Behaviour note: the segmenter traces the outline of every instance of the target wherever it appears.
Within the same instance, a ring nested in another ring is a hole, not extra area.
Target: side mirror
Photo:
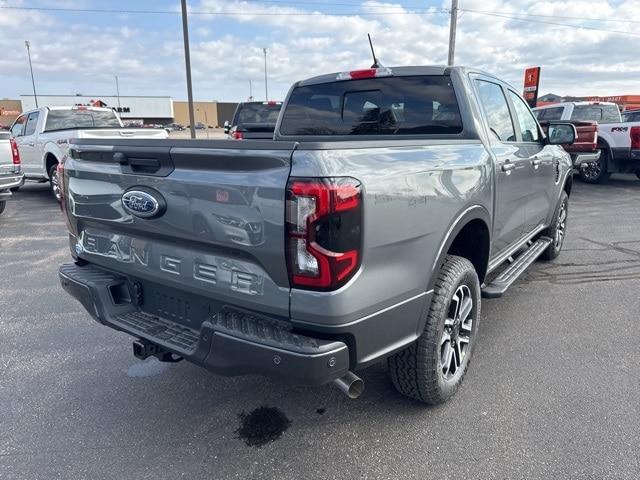
[[[547,136],[549,145],[570,145],[574,143],[577,137],[577,132],[575,126],[569,123],[548,123],[548,132]]]
[[[231,125],[229,121],[228,120],[224,122],[223,129],[225,134],[229,134],[231,127]]]

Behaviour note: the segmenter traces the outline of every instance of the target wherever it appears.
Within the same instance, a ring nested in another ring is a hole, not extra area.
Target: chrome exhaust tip
[[[364,381],[359,377],[350,371],[340,378],[335,380],[334,383],[337,387],[339,389],[349,397],[349,398],[354,399],[358,398],[364,391]]]

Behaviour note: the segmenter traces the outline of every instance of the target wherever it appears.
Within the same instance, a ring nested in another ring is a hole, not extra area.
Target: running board
[[[519,255],[517,259],[510,264],[504,271],[489,284],[482,289],[482,297],[489,298],[497,298],[502,296],[506,291],[526,270],[532,264],[533,264],[551,243],[551,239],[547,237],[541,237],[531,244],[526,251]]]

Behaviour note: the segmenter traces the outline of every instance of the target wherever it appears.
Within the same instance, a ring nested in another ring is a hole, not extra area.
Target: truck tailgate
[[[104,139],[108,138],[123,139],[141,139],[145,138],[150,139],[165,139],[169,136],[165,129],[137,128],[123,128],[117,129],[101,128],[99,129],[86,129],[78,130],[74,138],[89,139]]]
[[[77,140],[72,145],[71,154],[64,166],[65,205],[75,243],[72,247],[81,258],[128,276],[141,279],[150,295],[150,308],[164,310],[169,316],[182,315],[189,307],[187,299],[191,295],[213,300],[212,309],[228,304],[289,317],[289,291],[284,242],[285,192],[294,144],[286,142],[254,142],[247,144],[227,141],[133,140]],[[153,217],[144,218],[145,212],[138,208],[150,199],[145,194],[157,201],[159,210]],[[176,298],[175,289],[184,292],[185,298]]]

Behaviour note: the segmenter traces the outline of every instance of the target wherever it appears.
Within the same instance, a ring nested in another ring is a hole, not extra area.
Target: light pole
[[[250,79],[248,80],[249,84],[249,91],[250,95],[249,96],[249,100],[251,101],[253,100],[252,87],[252,80]]]
[[[264,59],[264,67],[265,87],[265,101],[268,101],[268,90],[267,69],[267,49],[263,47]]]
[[[181,0],[183,31],[185,58],[186,76],[187,82],[188,106],[190,125],[190,132],[192,140],[196,138],[195,125],[195,119],[193,101],[190,55],[188,31],[187,8],[186,0]]]
[[[121,106],[120,99],[119,84],[118,77],[116,74],[115,76],[116,90],[117,94],[118,108],[122,107]]]
[[[452,0],[450,23],[449,49],[448,54],[448,65],[452,66],[454,62],[455,43],[456,37],[457,22],[458,0]]]
[[[203,111],[204,114],[206,138],[209,139],[209,133],[208,118],[207,113],[205,108]],[[198,112],[200,112],[200,109],[197,109]]]
[[[38,108],[38,103],[35,84],[34,76],[33,72],[32,63],[30,52],[30,41],[26,40],[25,43],[28,55],[30,69],[32,82],[34,97],[36,108]]]

